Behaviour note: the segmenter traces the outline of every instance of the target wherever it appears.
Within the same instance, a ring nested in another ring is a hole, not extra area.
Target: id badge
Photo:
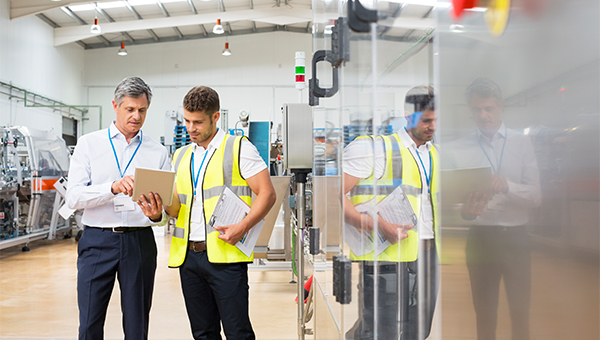
[[[113,199],[114,207],[114,211],[117,212],[126,211],[130,211],[135,210],[135,205],[136,203],[128,196],[117,196],[117,197]]]

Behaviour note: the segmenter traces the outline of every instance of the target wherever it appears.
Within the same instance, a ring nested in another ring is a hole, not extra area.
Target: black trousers
[[[377,334],[377,339],[394,340],[392,339],[411,340],[424,339],[429,336],[438,292],[438,258],[436,248],[434,247],[427,250],[423,250],[418,260],[414,262],[377,262],[378,269],[375,270],[374,262],[361,262],[358,288],[359,292],[359,317],[355,324],[345,335],[345,339],[365,340],[374,339]],[[377,281],[378,290],[374,289]],[[423,301],[418,301],[420,295]]]
[[[473,226],[469,230],[466,247],[467,263],[471,283],[473,302],[476,314],[478,340],[496,340],[497,315],[500,280],[504,280],[511,319],[513,340],[529,340],[529,317],[531,286],[531,261],[529,237],[525,227]]]
[[[146,228],[124,233],[115,233],[109,229],[90,228],[86,226],[78,243],[78,258],[77,265],[78,269],[77,286],[79,313],[79,340],[99,340],[104,338],[104,325],[108,306],[116,278],[118,279],[121,295],[121,306],[123,318],[124,339],[129,340],[144,340],[148,338],[149,315],[151,307],[152,297],[156,267],[157,249],[153,232],[151,228]]]
[[[221,339],[221,322],[227,339],[237,340],[256,339],[249,317],[249,299],[248,270],[247,263],[215,264],[209,262],[206,252],[195,252],[189,249],[186,258],[180,269],[181,284],[190,325],[194,339]]]

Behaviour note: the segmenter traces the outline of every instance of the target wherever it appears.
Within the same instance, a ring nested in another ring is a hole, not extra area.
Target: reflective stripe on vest
[[[239,169],[241,141],[243,137],[237,137],[226,135],[224,141],[208,160],[202,183],[202,196],[204,212],[208,260],[213,263],[253,262],[253,255],[247,256],[236,247],[218,239],[219,232],[208,226],[205,222],[209,220],[224,185],[228,187],[250,206],[251,200],[251,191],[246,182],[241,176]],[[169,267],[179,267],[185,260],[190,229],[190,213],[193,203],[193,192],[191,164],[191,148],[180,148],[174,155],[174,167],[177,172],[177,190],[181,205],[171,244],[169,263]]]

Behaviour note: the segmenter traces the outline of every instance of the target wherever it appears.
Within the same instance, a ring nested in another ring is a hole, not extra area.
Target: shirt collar
[[[507,136],[507,130],[505,125],[502,121],[501,125],[493,136],[492,140],[499,138],[506,138]],[[489,142],[489,141],[485,135],[483,133],[479,127],[476,128],[477,134],[477,138],[485,140]]]
[[[110,135],[111,139],[113,139],[117,137],[118,135],[122,136],[123,140],[126,140],[125,136],[121,133],[121,132],[116,126],[116,121],[112,121],[111,125],[110,126]],[[131,139],[130,143],[132,141],[139,140],[141,135],[141,130]]]
[[[208,149],[215,149],[219,148],[225,137],[225,133],[223,129],[218,128],[217,132],[211,141],[208,146]],[[193,148],[194,153],[197,149],[200,149],[197,143],[193,143],[194,150]]]
[[[417,146],[413,139],[410,136],[406,130],[402,128],[397,133],[400,138],[400,139],[404,145],[408,148],[412,148],[416,150]],[[424,145],[426,149],[429,153],[430,149],[431,151],[432,145],[431,141],[427,141]]]

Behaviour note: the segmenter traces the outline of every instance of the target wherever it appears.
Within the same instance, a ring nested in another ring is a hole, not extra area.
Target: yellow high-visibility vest
[[[375,179],[373,174],[368,178],[360,180],[350,192],[350,201],[355,205],[369,201],[375,197],[375,191],[377,189],[376,202],[379,202],[392,193],[397,187],[401,186],[418,218],[421,208],[422,180],[417,162],[397,134],[386,136],[379,136],[383,141],[385,156],[385,169],[382,178]],[[378,261],[406,262],[416,261],[418,255],[418,226],[407,231],[408,237],[390,246],[377,257]],[[431,167],[432,171],[430,185],[430,191],[433,214],[433,221],[436,246],[438,246],[438,224],[439,214],[437,209],[440,198],[439,185],[439,156],[436,148],[432,145],[431,152]],[[350,251],[350,259],[358,261],[374,261],[374,251],[358,256]],[[357,137],[360,138],[374,138],[369,136]]]
[[[204,219],[206,234],[206,245],[208,258],[211,263],[222,263],[253,262],[253,253],[248,257],[235,246],[218,239],[219,232],[208,225],[219,196],[224,186],[228,187],[250,206],[251,202],[251,190],[240,172],[239,158],[242,136],[233,137],[227,134],[220,146],[213,154],[208,161],[202,183],[201,197],[203,201]],[[193,192],[193,172],[191,168],[192,144],[179,148],[173,155],[173,166],[177,173],[176,186],[179,200],[181,204],[171,243],[169,261],[169,267],[178,267],[182,265],[187,253],[194,193]]]

